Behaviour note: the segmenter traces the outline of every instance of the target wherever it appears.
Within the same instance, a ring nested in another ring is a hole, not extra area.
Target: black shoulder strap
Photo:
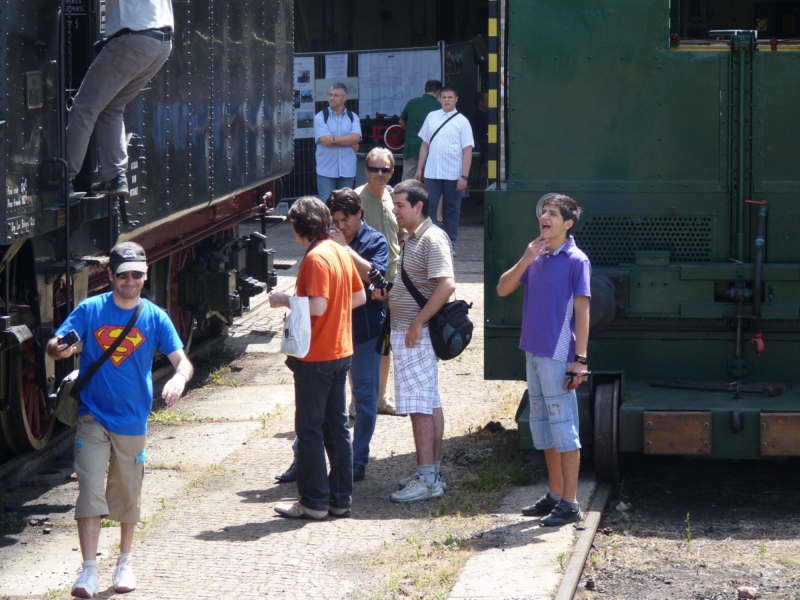
[[[323,114],[325,123],[327,123],[330,114],[330,110],[328,106],[327,106],[323,108]],[[349,119],[351,123],[352,123],[354,119],[352,111],[348,108],[346,106],[346,112]]]
[[[403,265],[404,261],[404,251],[401,257],[401,278],[404,284],[421,309],[427,304],[427,300],[416,287],[410,279],[405,270]]]
[[[440,125],[431,137],[428,143],[430,147],[430,145],[435,137],[439,132],[448,122],[454,118],[459,114],[458,111],[454,111],[454,114],[451,116]]]
[[[136,309],[121,333],[98,360],[94,363],[83,377],[76,381],[70,393],[71,397],[77,397],[82,389],[88,382],[102,365],[113,353],[127,336],[136,322],[143,309],[144,304],[141,299]]]

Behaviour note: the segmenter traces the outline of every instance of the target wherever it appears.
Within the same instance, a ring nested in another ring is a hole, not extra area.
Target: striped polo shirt
[[[430,218],[426,218],[416,229],[407,236],[401,255],[401,262],[412,283],[426,299],[430,297],[438,286],[437,279],[443,277],[454,277],[450,240],[445,232],[433,224]],[[391,316],[391,329],[400,331],[409,329],[413,321],[420,312],[420,308],[404,284],[399,267],[389,299],[389,305]]]
[[[446,113],[441,109],[429,113],[419,133],[419,137],[430,145],[427,159],[424,168],[424,176],[429,179],[457,180],[462,176],[463,158],[462,152],[464,148],[475,147],[471,125],[466,117],[459,113],[436,132],[452,115],[454,111]],[[431,137],[436,134],[431,144]]]

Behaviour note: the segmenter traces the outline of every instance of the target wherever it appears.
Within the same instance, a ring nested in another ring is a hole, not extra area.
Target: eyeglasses
[[[387,174],[391,173],[393,169],[391,168],[387,168],[370,166],[366,166],[366,168],[369,172],[374,173],[379,173]]]
[[[115,273],[115,278],[122,280],[126,280],[131,277],[136,280],[140,280],[144,277],[144,273],[136,271],[128,271],[121,273]]]

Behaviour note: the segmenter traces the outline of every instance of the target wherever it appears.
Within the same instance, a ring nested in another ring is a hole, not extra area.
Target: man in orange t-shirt
[[[312,328],[310,349],[304,358],[288,357],[287,365],[293,371],[295,387],[295,429],[297,436],[297,481],[299,501],[293,504],[278,504],[273,508],[284,517],[322,519],[330,514],[340,517],[349,517],[351,513],[352,489],[352,448],[347,423],[345,385],[353,351],[352,338],[352,309],[366,303],[366,297],[361,280],[346,249],[328,239],[332,216],[324,203],[313,197],[303,197],[294,202],[288,216],[294,231],[295,240],[307,249],[297,277],[297,296],[308,296]],[[274,290],[269,296],[270,307],[289,307],[289,295]],[[330,473],[327,472],[325,452],[330,463]]]

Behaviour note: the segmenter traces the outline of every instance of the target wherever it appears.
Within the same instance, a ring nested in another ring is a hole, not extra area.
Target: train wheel
[[[595,469],[595,473],[598,480],[606,480],[618,484],[621,475],[618,442],[618,426],[620,395],[620,383],[618,379],[611,382],[599,384],[595,388],[594,409],[594,425],[593,434]]]
[[[13,452],[20,453],[44,448],[52,434],[56,419],[48,411],[48,397],[46,391],[38,386],[36,375],[36,349],[33,340],[28,340],[22,344],[20,351],[14,350],[6,352],[9,382],[10,406],[8,410],[0,411],[0,418],[7,445]]]

